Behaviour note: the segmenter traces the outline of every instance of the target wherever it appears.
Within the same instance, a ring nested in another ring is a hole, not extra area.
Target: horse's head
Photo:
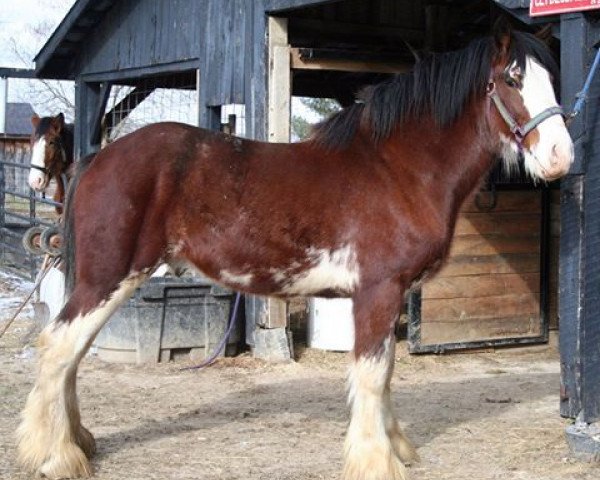
[[[558,105],[549,66],[544,60],[551,64],[552,60],[544,45],[532,36],[504,31],[496,34],[496,53],[487,87],[487,94],[490,100],[490,112],[493,129],[498,132],[503,157],[509,168],[516,163],[522,153],[525,169],[532,178],[548,181],[555,180],[568,172],[574,157],[573,144],[566,127],[561,109]]]
[[[33,130],[30,141],[32,146],[32,153],[29,177],[28,182],[31,188],[37,191],[44,191],[53,177],[59,176],[68,168],[65,148],[61,135],[65,126],[64,115],[61,113],[54,117],[45,117],[41,118],[35,115],[31,119]]]

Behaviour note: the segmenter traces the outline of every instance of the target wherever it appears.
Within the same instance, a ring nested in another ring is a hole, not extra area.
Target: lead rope
[[[180,371],[193,370],[199,370],[207,367],[213,364],[215,361],[223,351],[225,347],[230,336],[237,319],[237,313],[241,297],[241,293],[237,292],[234,304],[230,318],[228,327],[220,343],[210,357],[201,362],[200,364],[193,366],[181,368]]]
[[[600,48],[598,48],[600,45],[596,44],[596,55],[593,62],[592,66],[590,69],[582,90],[578,93],[576,95],[577,100],[571,113],[568,114],[566,120],[567,125],[570,125],[573,120],[579,115],[584,105],[588,98],[588,95],[591,84],[597,70],[600,65]]]
[[[0,339],[3,336],[10,326],[16,319],[33,295],[40,285],[42,281],[51,268],[56,266],[60,262],[60,257],[55,257],[53,261],[50,261],[50,256],[47,254],[44,260],[42,269],[40,272],[32,290],[22,302],[19,306],[16,311],[13,315],[6,323],[0,332]]]

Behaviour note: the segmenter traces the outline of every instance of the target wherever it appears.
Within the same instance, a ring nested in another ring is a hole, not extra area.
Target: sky
[[[36,38],[32,31],[35,26],[43,22],[50,22],[56,26],[74,2],[70,0],[0,0],[0,67],[25,67],[12,52],[11,39],[17,41],[20,48],[24,51],[36,52],[43,45],[43,40]]]
[[[55,28],[64,17],[75,0],[0,0],[0,67],[25,68],[34,68],[33,59]],[[8,79],[8,102],[29,101],[31,96],[31,88],[27,80]],[[41,36],[34,33],[34,29],[43,24],[48,24],[43,30],[47,33]],[[47,114],[43,106],[39,106],[32,102],[36,111],[41,114]],[[16,46],[23,60],[14,52]]]

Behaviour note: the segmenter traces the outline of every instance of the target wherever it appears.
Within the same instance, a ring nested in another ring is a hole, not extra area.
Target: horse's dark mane
[[[36,137],[40,137],[42,135],[46,133],[51,126],[51,123],[54,117],[43,117],[39,119],[39,122],[35,130]],[[70,136],[74,136],[74,124],[70,123],[65,123],[63,127],[62,133]]]
[[[50,117],[41,117],[35,129],[35,137],[39,137],[45,133],[50,127],[52,118]]]
[[[416,63],[411,72],[396,75],[391,79],[365,89],[358,96],[359,102],[338,112],[315,127],[311,140],[327,148],[342,148],[348,145],[362,124],[370,131],[373,140],[377,142],[387,139],[397,125],[413,118],[431,115],[440,127],[449,126],[462,114],[469,101],[484,94],[497,50],[495,39],[489,36],[471,42],[466,48],[456,51],[429,55]],[[532,35],[524,32],[512,32],[508,64],[515,60],[524,73],[526,66],[526,56],[530,55],[540,62],[556,79],[558,69],[551,53],[545,44]]]

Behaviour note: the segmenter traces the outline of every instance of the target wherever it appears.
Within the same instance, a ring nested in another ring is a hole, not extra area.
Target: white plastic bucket
[[[353,349],[354,343],[354,327],[352,309],[353,303],[351,299],[335,299],[313,298],[309,303],[308,342],[308,347],[334,351],[349,351]]]
[[[64,286],[65,280],[63,272],[62,272],[53,266],[42,280],[39,289],[39,302],[47,304],[48,310],[48,318],[42,319],[44,324],[54,320],[60,312],[65,302],[65,291]]]

